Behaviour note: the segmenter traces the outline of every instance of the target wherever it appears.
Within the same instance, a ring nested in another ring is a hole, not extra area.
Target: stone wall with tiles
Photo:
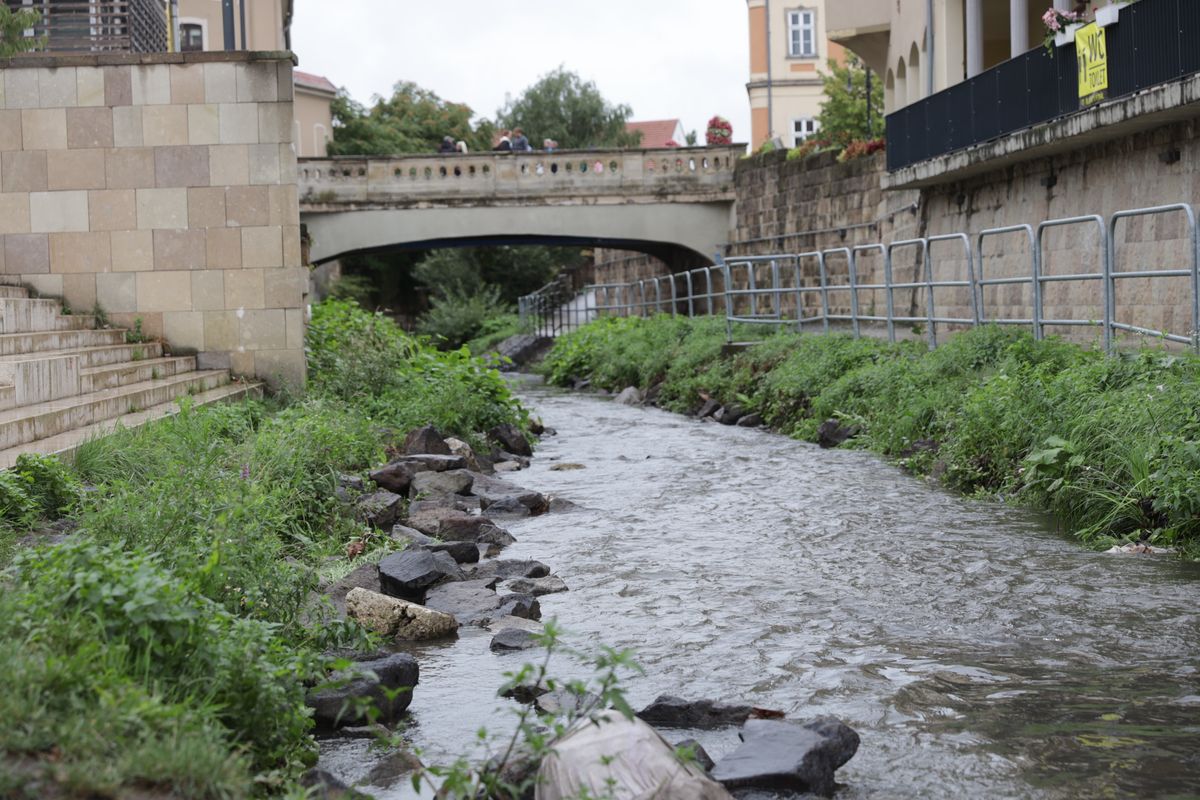
[[[192,53],[135,55],[26,56],[0,61],[0,274],[15,277],[42,296],[61,297],[74,309],[102,308],[116,325],[131,325],[139,317],[146,334],[164,339],[177,352],[199,353],[199,365],[294,386],[304,383],[303,332],[308,276],[301,260],[295,153],[292,148],[293,62],[290,53]]]

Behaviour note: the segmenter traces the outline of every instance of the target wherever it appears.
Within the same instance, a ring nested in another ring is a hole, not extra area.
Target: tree
[[[692,147],[698,145],[698,134],[696,130],[692,130],[685,134],[685,142],[688,147]]]
[[[593,82],[585,82],[576,74],[561,66],[528,87],[517,100],[509,99],[497,113],[497,126],[509,129],[520,127],[535,144],[545,138],[555,139],[561,148],[620,147],[634,147],[640,143],[640,134],[627,132],[625,125],[633,110],[626,104],[610,105]]]
[[[465,141],[471,150],[488,150],[491,146],[491,128],[489,122],[473,128],[471,121],[473,112],[467,105],[445,101],[436,94],[411,82],[403,81],[395,84],[391,98],[375,97],[373,105],[369,109],[353,100],[343,89],[332,103],[334,122],[333,138],[328,147],[329,155],[376,155],[437,152],[444,136]]]
[[[842,66],[832,59],[828,63],[828,72],[823,76],[825,97],[818,117],[820,137],[839,147],[844,147],[854,140],[872,140],[882,136],[885,128],[883,117],[883,88],[878,77],[872,82],[870,106],[870,123],[868,127],[867,72],[862,63],[853,53],[847,51],[846,63]]]
[[[25,31],[35,27],[40,20],[40,14],[34,9],[24,9],[14,12],[5,3],[0,3],[0,58],[6,58],[19,53],[40,49],[43,44],[43,39],[39,37],[25,37]]]
[[[514,304],[519,297],[537,290],[551,281],[560,270],[581,264],[582,256],[578,248],[534,246],[497,246],[493,247],[449,249],[433,251],[414,267],[413,275],[417,283],[428,287],[433,295],[443,297],[455,294],[469,296],[481,293],[488,287],[497,287],[502,300]]]

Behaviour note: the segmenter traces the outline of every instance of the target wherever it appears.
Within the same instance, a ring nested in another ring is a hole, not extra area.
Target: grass
[[[650,319],[604,319],[558,340],[543,367],[550,381],[563,385],[581,377],[604,389],[660,386],[660,404],[673,411],[693,412],[709,397],[760,413],[775,430],[812,442],[822,421],[833,418],[858,427],[861,433],[844,446],[869,448],[965,493],[1001,497],[1052,513],[1067,531],[1096,548],[1132,540],[1179,548],[1187,558],[1200,558],[1200,358],[1150,347],[1113,357],[1055,339],[1036,341],[1024,331],[987,326],[957,335],[933,352],[914,342],[896,343],[838,335],[776,334],[733,358],[720,355],[725,336],[722,320],[659,317]]]
[[[53,458],[23,457],[12,471],[0,471],[0,663],[7,680],[0,701],[0,796],[113,796],[147,788],[186,798],[300,796],[295,780],[316,758],[309,713],[302,703],[306,685],[322,680],[329,666],[321,652],[370,646],[370,638],[354,624],[331,620],[315,593],[320,581],[382,556],[394,545],[355,521],[352,507],[335,495],[339,473],[365,473],[412,427],[428,423],[475,441],[500,421],[525,425],[526,416],[501,379],[463,351],[442,353],[351,303],[317,306],[308,341],[311,392],[290,402],[254,400],[196,408],[186,396],[173,417],[84,443],[69,466]],[[19,540],[60,516],[72,519],[79,529],[59,546],[21,547]],[[366,545],[353,563],[346,559],[350,543]]]

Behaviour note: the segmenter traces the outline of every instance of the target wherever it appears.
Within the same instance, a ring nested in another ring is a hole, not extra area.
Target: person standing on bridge
[[[521,128],[516,128],[513,130],[512,149],[515,152],[528,152],[533,150],[528,139],[524,134]]]
[[[512,144],[508,130],[502,130],[501,133],[500,138],[495,148],[496,151],[504,152],[508,152],[512,151]]]
[[[454,139],[448,135],[443,137],[441,145],[439,149],[440,154],[456,153],[457,151]]]

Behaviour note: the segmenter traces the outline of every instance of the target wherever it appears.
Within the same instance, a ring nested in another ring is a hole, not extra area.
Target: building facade
[[[845,54],[841,46],[826,37],[826,9],[840,4],[821,0],[747,0],[749,19],[750,76],[747,88],[751,109],[751,146],[756,149],[768,140],[780,138],[786,147],[792,147],[818,131],[817,119],[824,98],[822,77],[829,59],[840,60]]]

